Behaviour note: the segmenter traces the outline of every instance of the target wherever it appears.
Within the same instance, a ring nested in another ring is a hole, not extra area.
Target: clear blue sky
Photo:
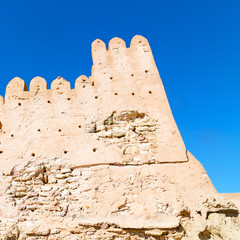
[[[61,76],[70,81],[73,88],[75,79],[82,74],[89,76],[91,72],[91,42],[98,37],[107,43],[112,38],[117,36],[124,39],[128,46],[132,37],[137,34],[143,35],[149,40],[174,116],[183,138],[186,146],[204,166],[215,186],[219,192],[240,192],[240,65],[240,1],[207,0],[195,1],[189,0],[175,1],[157,0],[153,1],[129,0],[114,1],[48,0],[35,1],[31,0],[16,0],[6,1],[2,0],[0,8],[0,94],[4,95],[6,85],[15,76],[23,78],[28,84],[33,77],[42,76],[47,80],[49,85],[57,76]]]

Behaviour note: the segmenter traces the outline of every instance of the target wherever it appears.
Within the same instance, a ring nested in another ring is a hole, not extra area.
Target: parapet
[[[7,85],[5,99],[0,98],[0,121],[2,125],[0,136],[1,140],[0,149],[0,159],[13,163],[22,159],[30,159],[39,157],[50,158],[59,157],[78,161],[80,165],[103,164],[142,164],[166,162],[187,162],[186,150],[180,134],[172,115],[162,82],[157,69],[148,41],[143,36],[136,36],[132,39],[129,49],[121,38],[113,38],[109,43],[108,50],[102,40],[95,40],[92,44],[92,55],[93,59],[92,74],[89,78],[83,75],[76,79],[75,89],[71,89],[70,83],[60,76],[52,82],[50,89],[47,88],[46,80],[40,77],[36,77],[31,81],[29,92],[23,79],[16,77]],[[113,156],[108,156],[111,151]],[[79,157],[84,155],[89,157]]]

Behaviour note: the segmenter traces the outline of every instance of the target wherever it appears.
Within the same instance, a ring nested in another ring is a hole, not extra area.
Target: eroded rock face
[[[53,81],[51,89],[47,89],[46,81],[38,77],[32,80],[29,92],[23,80],[16,78],[11,81],[7,87],[5,99],[0,99],[0,210],[0,239],[9,240],[52,239],[123,239],[127,240],[146,239],[166,239],[170,240],[191,239],[238,239],[240,235],[239,208],[240,198],[238,194],[218,194],[201,164],[186,149],[174,120],[147,40],[140,36],[135,36],[132,41],[130,48],[126,48],[125,44],[121,39],[115,38],[110,40],[108,52],[104,43],[97,39],[92,45],[93,64],[91,77],[81,76],[76,80],[75,89],[71,89],[69,82],[60,77]]]

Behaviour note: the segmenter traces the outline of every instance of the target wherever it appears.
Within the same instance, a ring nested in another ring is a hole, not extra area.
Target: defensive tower
[[[157,239],[208,239],[216,234],[223,236],[239,236],[238,214],[239,194],[231,195],[219,195],[202,166],[186,149],[172,114],[148,41],[141,36],[134,36],[128,49],[123,39],[115,38],[109,42],[108,51],[102,40],[95,40],[92,44],[92,54],[93,58],[92,77],[80,76],[75,83],[75,88],[71,89],[69,82],[60,77],[53,81],[49,90],[45,80],[39,76],[33,79],[28,90],[24,81],[15,77],[7,86],[5,98],[0,98],[0,202],[0,230],[3,239]],[[224,230],[223,218],[231,225],[231,230]],[[222,230],[215,230],[216,221]],[[230,198],[232,202],[225,199]]]

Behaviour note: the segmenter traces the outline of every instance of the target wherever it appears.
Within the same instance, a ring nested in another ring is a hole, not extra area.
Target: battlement
[[[75,85],[75,89],[71,89],[70,83],[60,77],[59,77],[52,82],[50,89],[47,89],[47,84],[44,78],[36,77],[30,82],[30,90],[28,91],[26,84],[23,80],[17,77],[10,81],[7,87],[5,96],[6,102],[17,99],[17,97],[26,99],[37,95],[46,94],[56,95],[61,94],[73,93],[74,91],[78,92],[80,88],[85,88],[86,84],[89,84],[96,87],[94,89],[98,88],[98,92],[103,91],[105,92],[110,89],[114,88],[119,91],[133,90],[129,93],[134,93],[136,86],[134,85],[140,85],[144,80],[144,87],[149,86],[148,93],[152,95],[154,84],[162,85],[161,80],[156,81],[155,77],[159,75],[152,55],[151,49],[147,40],[141,36],[135,36],[132,40],[129,48],[127,48],[125,42],[119,38],[114,38],[110,40],[108,49],[107,51],[105,43],[98,39],[92,43],[92,54],[93,60],[92,75],[89,79],[83,75],[76,79]],[[131,89],[126,89],[126,87],[131,87]]]
[[[81,91],[81,88],[85,88],[87,85],[92,86],[93,83],[90,84],[90,80],[85,76],[83,75],[76,79],[75,85],[75,89],[71,89],[70,82],[69,82],[61,77],[59,77],[52,82],[50,90],[47,87],[47,83],[45,79],[41,77],[34,77],[30,83],[30,87],[29,92],[25,81],[20,78],[16,77],[9,82],[6,89],[5,99],[1,97],[1,104],[2,108],[12,106],[17,103],[18,106],[21,106],[21,103],[24,102],[33,101],[38,97],[43,98],[53,98],[56,96],[69,97],[65,99],[70,101],[70,97],[74,97],[78,93]]]
[[[7,85],[5,99],[0,98],[0,116],[1,128],[0,137],[1,141],[0,148],[0,161],[6,161],[6,166],[13,165],[20,159],[24,161],[34,158],[59,158],[66,162],[70,159],[80,165],[103,164],[144,164],[164,162],[182,162],[187,161],[184,144],[174,120],[169,105],[148,41],[141,36],[134,36],[128,49],[125,43],[121,38],[113,38],[109,43],[108,51],[102,40],[95,40],[92,44],[92,55],[93,59],[92,74],[89,78],[83,75],[76,79],[75,88],[71,89],[70,83],[63,78],[59,77],[52,82],[51,88],[47,89],[46,80],[40,77],[36,77],[31,81],[29,92],[24,80],[16,77]]]

